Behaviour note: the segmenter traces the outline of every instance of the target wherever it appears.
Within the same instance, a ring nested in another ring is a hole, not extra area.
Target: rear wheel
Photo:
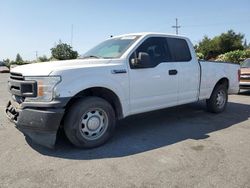
[[[115,115],[114,111],[112,107],[108,102],[101,98],[95,97],[86,97],[75,102],[70,108],[65,118],[64,127],[65,132],[67,136],[71,143],[78,147],[85,148],[91,148],[99,146],[105,143],[112,135],[114,131],[115,125]]]
[[[211,96],[207,101],[206,99],[207,107],[208,111],[209,111],[213,113],[219,113],[225,110],[225,109],[227,105],[228,99],[228,91],[226,85],[222,84],[224,85],[217,85],[214,89],[211,95]]]

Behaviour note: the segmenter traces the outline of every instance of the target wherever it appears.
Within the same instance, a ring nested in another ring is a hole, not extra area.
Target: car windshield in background
[[[250,59],[248,59],[243,62],[241,67],[246,68],[250,68]]]
[[[87,52],[81,57],[83,58],[103,58],[107,59],[111,58],[117,58],[121,57],[126,50],[141,36],[135,35],[131,36],[126,36],[117,38],[113,38],[105,41],[101,43]]]

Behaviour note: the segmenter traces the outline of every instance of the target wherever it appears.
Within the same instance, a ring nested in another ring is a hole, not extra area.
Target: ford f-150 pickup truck
[[[201,61],[197,60],[195,51],[189,39],[185,37],[156,33],[137,33],[113,37],[101,43],[86,53],[80,59],[54,62],[38,63],[16,67],[11,70],[8,84],[11,97],[6,108],[6,114],[16,125],[18,129],[35,142],[41,145],[53,148],[59,127],[63,128],[68,138],[73,145],[83,148],[90,148],[99,146],[107,141],[113,134],[117,118],[121,119],[131,115],[194,102],[201,100],[206,100],[208,111],[215,113],[222,112],[226,107],[228,99],[228,94],[237,93],[239,89],[239,65],[232,64]]]

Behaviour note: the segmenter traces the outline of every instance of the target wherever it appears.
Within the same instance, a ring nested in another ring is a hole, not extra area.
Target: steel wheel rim
[[[216,102],[217,107],[222,108],[223,108],[226,102],[226,95],[225,91],[221,90],[217,93]]]
[[[87,140],[96,140],[103,136],[103,135],[106,131],[108,126],[108,118],[107,113],[103,110],[99,108],[94,108],[89,110],[82,115],[79,127],[80,129],[81,135]]]

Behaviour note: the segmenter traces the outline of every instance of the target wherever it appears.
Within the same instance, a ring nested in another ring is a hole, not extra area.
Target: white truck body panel
[[[239,65],[227,63],[218,63],[203,61],[200,62],[201,65],[202,71],[201,81],[200,94],[199,98],[200,100],[209,98],[213,90],[216,83],[222,78],[228,78],[229,80],[229,91],[228,89],[229,94],[233,94],[238,92],[239,90],[239,86],[238,75],[237,73],[239,69]]]

